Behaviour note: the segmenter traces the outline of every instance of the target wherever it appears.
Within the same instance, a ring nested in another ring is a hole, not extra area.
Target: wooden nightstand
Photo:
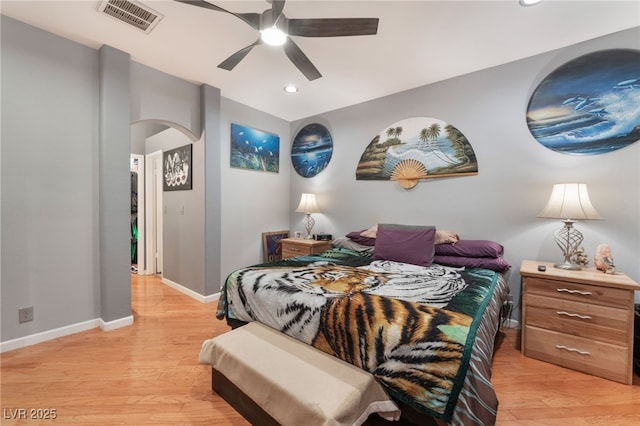
[[[553,263],[524,260],[521,265],[522,287],[522,327],[521,350],[523,355],[626,384],[632,384],[633,370],[632,366],[634,318],[634,291],[640,290],[640,285],[622,273],[606,274],[593,268],[584,269],[580,271],[570,271],[553,268]],[[546,272],[538,271],[538,265],[546,265]]]
[[[331,241],[318,241],[311,239],[289,238],[281,239],[282,249],[282,259],[298,256],[318,254],[330,249],[332,246]]]

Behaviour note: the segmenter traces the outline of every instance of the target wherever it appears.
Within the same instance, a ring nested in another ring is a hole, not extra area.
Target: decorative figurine
[[[613,259],[606,257],[604,258],[604,262],[606,266],[606,268],[604,272],[607,274],[615,274],[615,266],[613,260]]]
[[[583,247],[579,247],[575,252],[572,261],[574,263],[581,266],[588,266],[589,261],[585,251]]]
[[[613,257],[611,253],[611,250],[608,244],[599,244],[596,249],[596,253],[594,257],[594,264],[597,269],[602,271],[606,273],[614,273],[615,269]]]

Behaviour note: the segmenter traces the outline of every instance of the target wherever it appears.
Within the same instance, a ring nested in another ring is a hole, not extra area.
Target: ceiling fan
[[[227,70],[232,70],[254,47],[263,43],[275,45],[283,45],[286,55],[297,68],[311,81],[323,76],[291,38],[291,36],[314,37],[333,37],[367,35],[376,35],[379,18],[328,18],[288,19],[283,12],[285,0],[268,0],[273,6],[261,13],[234,13],[203,0],[174,0],[176,1],[216,11],[228,13],[240,19],[261,33],[260,37],[253,43],[239,50],[223,61],[218,67]],[[270,37],[275,37],[275,42],[271,41]]]

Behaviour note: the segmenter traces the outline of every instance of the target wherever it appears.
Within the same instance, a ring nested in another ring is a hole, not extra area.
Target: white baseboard
[[[0,353],[22,348],[51,340],[85,331],[96,328],[99,328],[106,332],[110,331],[133,324],[133,316],[129,316],[117,320],[106,322],[103,319],[99,318],[65,326],[58,328],[37,333],[3,342],[0,342]]]
[[[99,326],[101,330],[106,332],[114,330],[120,328],[132,325],[134,323],[134,319],[133,314],[129,316],[112,321],[106,322],[101,318],[97,321],[99,321]]]
[[[184,294],[202,303],[209,303],[214,302],[218,300],[220,296],[220,292],[208,296],[204,296],[182,285],[165,278],[163,276],[161,280],[163,284],[167,285]]]
[[[120,328],[132,325],[134,321],[133,315],[107,322],[100,318],[45,331],[3,342],[0,342],[0,353],[22,348],[69,335],[99,327],[103,331],[108,332]],[[163,283],[189,296],[202,303],[211,303],[218,300],[220,293],[207,296],[200,295],[192,290],[165,278],[161,278]]]

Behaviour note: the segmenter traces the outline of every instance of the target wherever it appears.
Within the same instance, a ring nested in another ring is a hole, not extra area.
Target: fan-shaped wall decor
[[[601,154],[622,148],[640,140],[640,51],[631,49],[614,49],[595,52],[579,57],[561,66],[550,74],[538,85],[530,99],[527,112],[527,124],[531,133],[538,142],[548,148],[561,153],[589,155]]]
[[[441,120],[425,117],[404,119],[391,125],[374,137],[361,156],[356,172],[356,180],[393,180],[398,182],[402,188],[409,189],[415,187],[418,181],[422,179],[442,177],[475,175],[479,172],[475,153],[467,139],[456,127]]]
[[[428,177],[425,166],[419,161],[415,159],[406,159],[408,160],[403,160],[395,166],[390,176],[390,180],[398,181],[400,186],[406,189],[410,189],[417,185],[418,179],[423,179]]]
[[[325,126],[317,123],[313,123],[305,126],[295,136],[291,151],[291,160],[294,168],[300,176],[308,178],[313,177],[325,169],[331,160],[333,148],[333,144],[331,135]]]

